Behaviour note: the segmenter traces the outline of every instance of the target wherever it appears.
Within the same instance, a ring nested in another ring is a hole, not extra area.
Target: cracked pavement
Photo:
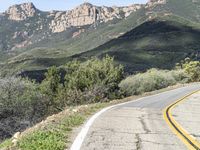
[[[177,89],[162,93],[152,96],[145,97],[138,101],[134,101],[130,103],[115,107],[107,111],[97,118],[90,128],[90,129],[82,145],[81,150],[170,150],[186,150],[187,148],[178,138],[171,130],[163,118],[163,114],[162,110],[170,104],[180,98],[190,93],[195,90],[200,89],[199,83],[185,87]]]

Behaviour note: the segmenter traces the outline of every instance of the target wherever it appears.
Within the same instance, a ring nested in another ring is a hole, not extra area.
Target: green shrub
[[[59,69],[54,66],[50,68],[49,68],[47,73],[45,74],[46,78],[43,81],[40,86],[41,93],[44,95],[48,102],[47,106],[48,112],[48,114],[54,113],[56,111],[61,109],[57,107],[59,102],[55,101],[57,100],[56,97],[59,91],[59,87],[61,86],[60,81],[61,83],[61,78],[60,76]]]
[[[42,82],[41,87],[42,93],[47,96],[50,100],[50,104],[51,106],[60,110],[66,106],[71,105],[79,105],[85,103],[91,103],[96,102],[105,101],[111,98],[115,98],[117,96],[117,92],[119,88],[118,85],[123,77],[123,66],[115,66],[113,57],[106,56],[101,60],[94,57],[87,61],[82,63],[78,61],[74,61],[70,62],[63,67],[62,70],[65,70],[64,81],[61,81],[62,76],[59,72],[59,69],[55,67],[50,68],[46,75],[46,79]]]
[[[118,85],[122,79],[123,77],[123,67],[121,66],[115,66],[113,58],[107,56],[101,60],[97,58],[93,58],[83,63],[77,62],[79,61],[74,61],[66,65],[66,71],[67,73],[65,77],[64,92],[62,90],[62,99],[65,99],[68,105],[88,103],[104,101],[109,99],[115,95],[117,95],[112,93],[114,93],[119,89]]]
[[[175,70],[171,71],[163,70],[151,69],[144,73],[141,73],[128,77],[119,84],[121,90],[124,94],[129,96],[132,95],[141,94],[145,92],[149,92],[155,90],[156,90],[167,87],[168,86],[176,84],[178,82],[187,82],[187,78],[183,71],[181,70]]]
[[[75,88],[80,90],[83,91],[92,87],[95,85],[102,85],[108,87],[112,90],[118,87],[118,83],[122,80],[123,70],[122,66],[116,66],[114,65],[114,61],[112,57],[107,56],[101,60],[96,58],[93,58],[83,63],[77,62],[77,61],[67,64],[66,67],[67,73],[65,77],[65,86],[66,88],[75,89]]]
[[[0,120],[1,124],[0,129],[0,136],[1,134],[0,140],[13,135],[15,132],[20,131],[30,126],[36,122],[40,121],[42,117],[46,114],[46,102],[43,98],[39,91],[37,87],[39,87],[37,85],[27,80],[23,80],[18,78],[11,77],[9,78],[0,79]]]
[[[185,58],[185,59],[181,61],[182,62],[176,64],[176,68],[181,69],[183,69],[185,73],[185,75],[186,73],[189,79],[189,82],[199,82],[200,80],[200,61],[193,61],[189,58]]]
[[[198,61],[186,61],[186,62],[182,64],[183,68],[183,69],[188,76],[189,76],[191,82],[199,82],[200,80],[200,62]]]

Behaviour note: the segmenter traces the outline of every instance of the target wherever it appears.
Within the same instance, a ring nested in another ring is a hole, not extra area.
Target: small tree
[[[46,76],[45,81],[44,79],[40,86],[41,92],[47,97],[49,101],[48,105],[49,109],[52,108],[50,107],[56,108],[57,105],[58,101],[57,103],[56,98],[60,85],[61,87],[60,81],[61,83],[61,78],[59,72],[59,70],[54,66],[50,68],[49,68],[47,73],[44,75]],[[61,109],[59,108],[57,108],[57,109]],[[50,111],[52,110],[48,110]]]
[[[65,77],[65,91],[60,93],[65,97],[61,99],[66,99],[67,104],[75,104],[88,103],[101,101],[105,98],[110,98],[118,89],[118,85],[121,80],[122,80],[123,76],[123,67],[118,65],[114,65],[114,60],[112,57],[106,56],[101,60],[95,57],[85,62],[81,63],[77,61],[75,61],[71,62],[66,65],[66,71],[67,73]]]
[[[77,88],[82,91],[95,85],[103,85],[108,86],[115,89],[118,85],[118,84],[121,80],[123,76],[123,67],[121,66],[117,66],[114,64],[114,60],[112,57],[106,56],[101,60],[95,57],[83,63],[77,62],[78,61],[72,62],[66,65],[67,73],[65,77],[66,82],[65,83],[66,87],[71,88]],[[75,66],[75,70],[74,68]]]
[[[41,121],[46,114],[46,102],[44,98],[40,93],[37,84],[24,79],[12,77],[8,77],[10,78],[0,78],[0,120],[1,124],[0,129],[0,135],[3,135],[3,138],[9,137],[13,135],[15,132],[24,130],[26,127],[31,125],[39,121]],[[0,136],[0,142],[2,139],[1,138]]]
[[[196,82],[200,81],[200,62],[198,61],[187,61],[183,64],[183,68],[186,74],[187,73],[189,75],[190,79],[190,81],[195,82]]]

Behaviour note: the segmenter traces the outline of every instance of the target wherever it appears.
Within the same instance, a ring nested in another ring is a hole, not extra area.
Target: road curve
[[[163,118],[162,110],[174,102],[188,94],[192,92],[200,89],[200,84],[195,84],[165,92],[151,96],[145,97],[137,101],[133,101],[122,105],[118,105],[109,109],[104,112],[93,121],[86,136],[83,140],[83,142],[79,142],[81,150],[170,150],[186,150],[187,148],[177,137],[171,130]]]

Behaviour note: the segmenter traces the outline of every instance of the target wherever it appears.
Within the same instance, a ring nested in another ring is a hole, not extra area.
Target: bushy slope
[[[158,13],[167,14],[171,14],[179,16],[184,18],[187,19],[192,20],[190,21],[200,22],[200,0],[167,0],[165,1],[167,2],[162,5],[154,5],[147,8],[146,9],[148,13],[152,16],[157,16]]]

